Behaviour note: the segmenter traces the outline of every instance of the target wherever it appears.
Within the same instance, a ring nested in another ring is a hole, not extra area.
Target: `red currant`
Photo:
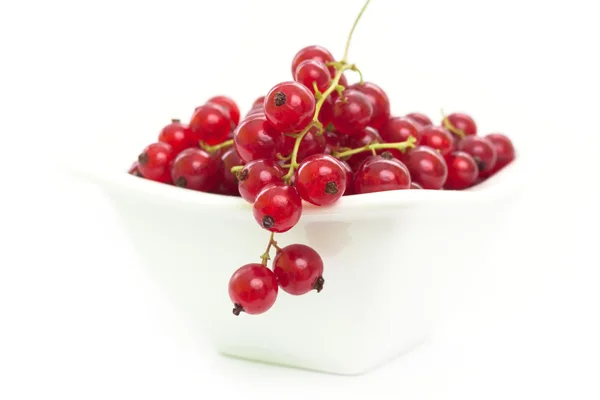
[[[515,150],[513,145],[510,139],[506,136],[502,134],[498,133],[485,135],[485,139],[491,142],[495,149],[497,154],[497,160],[494,168],[493,173],[498,171],[515,159]]]
[[[215,145],[225,141],[231,130],[232,124],[231,118],[226,108],[214,103],[207,103],[195,109],[194,113],[190,121],[189,126],[195,136],[196,141],[202,141],[209,145]]]
[[[331,205],[341,198],[346,189],[346,172],[339,162],[333,157],[329,155],[319,154],[315,154],[305,159],[300,165],[296,171],[295,184],[297,191],[302,199],[312,204],[319,206]]]
[[[257,98],[256,98],[252,105],[253,107],[258,106],[263,106],[264,104],[264,102],[265,96],[261,96]]]
[[[333,107],[336,97],[334,93],[325,99],[321,107],[319,114],[318,119],[322,124],[325,127],[332,123],[333,117]]]
[[[448,176],[444,188],[454,190],[461,190],[470,187],[476,182],[479,173],[477,165],[472,156],[467,153],[460,151],[454,151],[446,159],[448,170]]]
[[[349,88],[357,90],[366,95],[372,106],[372,117],[368,125],[376,129],[381,129],[387,122],[390,116],[390,103],[387,95],[382,88],[371,82],[366,82],[362,83],[357,83],[350,86]]]
[[[349,164],[345,161],[341,160],[339,160],[340,163],[344,169],[346,173],[346,189],[343,195],[345,196],[354,194],[354,173],[352,169]]]
[[[412,120],[417,124],[419,128],[422,128],[433,124],[430,118],[424,114],[415,112],[414,113],[410,113],[406,115],[406,117]]]
[[[410,189],[411,179],[408,168],[402,162],[395,158],[389,152],[385,152],[380,155],[371,156],[360,165],[354,176],[354,185],[355,193],[359,194],[384,191]]]
[[[234,126],[238,124],[240,119],[240,111],[238,106],[234,100],[226,96],[216,96],[209,99],[207,103],[212,103],[217,104],[225,108],[229,113],[232,122]]]
[[[264,117],[264,107],[262,104],[259,106],[253,106],[253,108],[249,111],[245,117],[245,119],[251,117],[249,116],[258,115],[263,115]]]
[[[299,64],[294,75],[294,79],[308,88],[312,92],[314,93],[314,84],[315,82],[318,89],[321,93],[327,90],[328,87],[331,80],[331,75],[326,65],[316,60],[306,60]]]
[[[157,142],[146,147],[138,157],[138,169],[144,178],[155,181],[165,183],[171,183],[170,166],[176,155],[176,154],[171,145],[161,142]]]
[[[229,296],[234,305],[233,314],[237,316],[242,312],[253,315],[264,313],[270,309],[275,303],[278,293],[278,283],[275,274],[268,268],[262,264],[252,263],[243,266],[236,270],[230,279],[229,284]]]
[[[237,166],[244,164],[234,147],[231,147],[221,156],[223,171],[221,186],[223,186],[222,191],[232,194],[239,194],[238,189],[238,180],[236,174],[231,172],[231,168]]]
[[[143,177],[140,171],[139,170],[139,162],[137,161],[135,161],[130,167],[128,171],[129,174],[139,177]]]
[[[282,132],[289,133],[299,132],[307,126],[313,118],[316,104],[314,95],[307,87],[297,82],[284,82],[274,86],[267,95],[264,102],[265,114],[269,122],[278,130]]]
[[[338,132],[351,136],[360,134],[368,125],[373,114],[373,108],[369,99],[365,94],[355,89],[347,89],[343,91],[343,96],[338,98],[334,101],[333,108],[332,122]]]
[[[444,158],[435,150],[427,146],[418,146],[411,150],[408,155],[407,165],[413,181],[417,182],[425,189],[441,189],[446,181],[448,173],[448,169]]]
[[[321,46],[316,45],[312,45],[304,48],[299,51],[295,56],[292,62],[291,69],[292,75],[293,77],[298,67],[303,61],[310,60],[314,60],[324,64],[334,61],[334,57],[328,50]]]
[[[347,146],[353,149],[363,147],[372,144],[378,143],[382,143],[383,141],[378,132],[374,128],[370,127],[366,127],[360,135],[361,136],[354,136],[348,137],[347,142]],[[354,169],[357,169],[360,164],[373,153],[367,152],[361,152],[351,156],[347,160],[348,164]],[[394,154],[391,150],[390,153]]]
[[[246,118],[239,124],[234,132],[234,145],[241,159],[246,162],[259,159],[275,159],[279,148],[280,148],[284,139],[283,134],[277,130],[269,123],[264,115],[257,114]]]
[[[303,295],[315,289],[318,293],[323,289],[324,281],[322,276],[324,267],[322,257],[312,248],[302,244],[293,244],[285,247],[278,251],[273,261],[273,271],[282,290],[293,295]]]
[[[420,144],[430,147],[440,152],[443,157],[447,156],[454,149],[454,137],[446,128],[430,125],[429,126],[423,127],[420,132],[421,137]]]
[[[238,186],[241,197],[251,204],[255,201],[256,197],[263,188],[271,184],[278,183],[283,183],[284,169],[273,160],[258,159],[258,160],[251,161],[244,166],[244,168],[236,173],[238,181]]]
[[[323,153],[326,148],[326,137],[323,135],[317,135],[318,131],[317,127],[312,127],[305,135],[300,143],[297,155],[297,162],[301,162],[305,158],[314,154]],[[284,135],[284,139],[283,144],[279,152],[283,156],[289,156],[293,151],[296,139],[290,136]]]
[[[415,182],[411,182],[410,189],[423,189],[422,186]]]
[[[416,141],[415,145],[420,144],[421,136],[418,127],[413,120],[405,117],[391,117],[379,131],[380,135],[385,142],[392,143],[407,141],[410,136],[414,137]]]
[[[177,154],[186,148],[195,147],[198,143],[194,141],[194,135],[190,129],[178,119],[172,119],[171,123],[165,126],[160,132],[157,141],[169,144]]]
[[[253,205],[253,213],[256,220],[261,227],[272,232],[281,233],[289,231],[300,219],[302,212],[302,201],[297,191],[292,185],[272,184],[264,188],[257,196]]]
[[[458,130],[468,136],[477,134],[477,127],[475,122],[472,117],[466,114],[462,113],[453,113],[446,116],[447,122],[451,125],[449,126],[443,119],[441,125],[452,131],[453,128]]]
[[[472,156],[477,164],[480,176],[484,176],[494,169],[497,159],[497,153],[495,148],[491,141],[483,137],[477,136],[468,136],[458,141],[457,150],[465,152]]]
[[[220,160],[200,148],[190,148],[181,152],[176,158],[171,169],[171,175],[173,183],[179,187],[200,191],[209,192],[215,189],[220,182],[221,175],[220,174]]]
[[[344,87],[345,88],[349,86],[348,83],[346,76],[343,74],[342,74],[339,79],[338,84]],[[332,77],[335,76],[336,72],[335,68],[333,66],[329,68],[331,69],[330,70]]]

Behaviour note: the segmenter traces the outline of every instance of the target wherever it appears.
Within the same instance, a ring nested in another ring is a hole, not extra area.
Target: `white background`
[[[600,356],[598,231],[598,158],[599,63],[597,57],[598,17],[589,2],[423,0],[418,2],[374,0],[356,32],[350,55],[373,80],[385,85],[410,62],[450,79],[455,76],[494,91],[502,101],[518,104],[545,125],[541,132],[530,132],[548,150],[540,174],[515,212],[511,234],[498,251],[514,251],[513,267],[523,268],[512,292],[490,305],[494,312],[476,307],[447,331],[447,335],[370,374],[354,378],[325,375],[244,362],[216,356],[197,338],[139,266],[101,192],[61,174],[56,165],[83,145],[89,149],[106,134],[125,127],[143,127],[152,141],[157,128],[183,105],[191,107],[217,93],[232,94],[246,111],[251,102],[278,81],[289,79],[289,63],[298,48],[318,42],[341,56],[346,34],[362,2],[358,0],[141,2],[107,1],[3,1],[0,6],[0,122],[1,126],[0,263],[0,399],[161,399],[224,398],[231,394],[244,399],[296,398],[433,399],[597,399]]]

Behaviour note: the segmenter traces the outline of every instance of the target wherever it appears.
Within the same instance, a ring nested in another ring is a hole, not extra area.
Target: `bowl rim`
[[[518,150],[515,159],[495,174],[477,185],[464,190],[429,190],[425,189],[399,190],[344,196],[333,205],[324,207],[315,206],[303,200],[303,216],[319,216],[349,214],[380,209],[412,208],[427,205],[442,206],[458,204],[472,204],[486,202],[513,193],[523,187],[528,177],[528,157]],[[79,165],[75,168],[68,168],[76,175],[87,181],[125,191],[135,192],[139,195],[148,196],[154,200],[202,208],[206,210],[218,209],[241,210],[248,211],[252,205],[240,197],[195,191],[145,179],[129,174],[126,169],[119,171],[88,168],[83,168]]]

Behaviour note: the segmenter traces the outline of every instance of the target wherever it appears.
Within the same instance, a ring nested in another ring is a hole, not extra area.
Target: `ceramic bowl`
[[[465,298],[475,302],[477,297],[467,298],[478,283],[473,276],[485,279],[489,245],[502,240],[504,217],[526,183],[530,154],[526,144],[528,124],[525,117],[497,103],[494,96],[454,81],[452,85],[416,70],[413,75],[387,90],[401,92],[408,100],[398,101],[404,112],[423,111],[436,115],[440,102],[444,102],[447,110],[472,111],[482,131],[503,131],[514,139],[518,157],[499,173],[478,186],[462,191],[403,190],[344,197],[335,206],[326,208],[306,206],[300,222],[290,232],[276,236],[280,245],[303,243],[315,248],[323,257],[325,268],[325,289],[296,297],[280,291],[274,307],[263,315],[234,317],[227,289],[229,278],[236,268],[250,262],[258,262],[270,235],[254,221],[250,205],[240,198],[202,193],[144,180],[127,174],[127,169],[143,147],[155,139],[154,132],[136,132],[137,137],[146,139],[131,147],[116,145],[113,137],[97,145],[85,162],[77,165],[80,175],[97,183],[109,197],[142,262],[195,324],[217,352],[247,359],[339,374],[361,374],[429,340],[445,317],[449,318]],[[110,159],[96,157],[103,145],[114,150]],[[407,109],[412,98],[417,106],[430,102],[430,108]],[[497,125],[485,126],[486,119]]]

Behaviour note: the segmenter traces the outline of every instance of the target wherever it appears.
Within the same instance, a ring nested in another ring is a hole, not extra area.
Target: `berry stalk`
[[[465,137],[466,135],[464,131],[454,126],[446,115],[443,110],[441,110],[442,116],[442,123],[444,127],[452,133],[456,135],[461,139]]]
[[[230,139],[220,143],[213,146],[207,145],[207,144],[203,142],[199,142],[199,146],[204,150],[212,154],[216,152],[221,149],[230,147],[234,144],[234,140]]]
[[[407,149],[415,147],[416,140],[413,136],[409,136],[408,140],[403,142],[393,143],[375,143],[371,144],[361,147],[340,152],[334,152],[332,155],[337,158],[342,158],[349,157],[356,154],[367,151],[375,152],[376,150],[387,149],[395,149],[399,150],[403,152]]]
[[[341,61],[336,73],[330,85],[326,91],[321,94],[319,99],[316,104],[315,111],[312,121],[297,135],[291,155],[290,167],[287,173],[283,178],[284,181],[289,184],[294,173],[298,165],[297,158],[300,145],[304,137],[312,127],[316,126],[320,130],[319,134],[322,134],[323,128],[322,124],[318,119],[319,114],[324,103],[328,96],[332,94],[340,86],[339,82],[344,71],[352,69],[352,66],[347,64],[343,61]]]
[[[267,265],[268,260],[270,260],[270,253],[271,247],[275,247],[277,249],[276,250],[280,251],[281,249],[277,244],[277,243],[274,239],[274,232],[271,232],[269,240],[269,242],[265,251],[260,257],[262,259],[261,263],[265,266]]]
[[[323,127],[321,123],[318,119],[321,109],[327,97],[335,91],[342,92],[345,88],[338,83],[346,70],[358,71],[355,65],[351,65],[347,63],[349,49],[353,33],[359,21],[371,0],[367,0],[356,18],[348,36],[342,60],[335,63],[336,73],[327,89],[322,93],[317,94],[318,100],[316,104],[313,119],[296,137],[296,139],[291,156],[290,167],[287,173],[283,178],[284,182],[289,184],[297,166],[298,168],[297,156],[302,140],[312,127],[316,126],[319,130],[320,135],[323,131]],[[361,75],[361,80],[362,82],[362,73]]]

